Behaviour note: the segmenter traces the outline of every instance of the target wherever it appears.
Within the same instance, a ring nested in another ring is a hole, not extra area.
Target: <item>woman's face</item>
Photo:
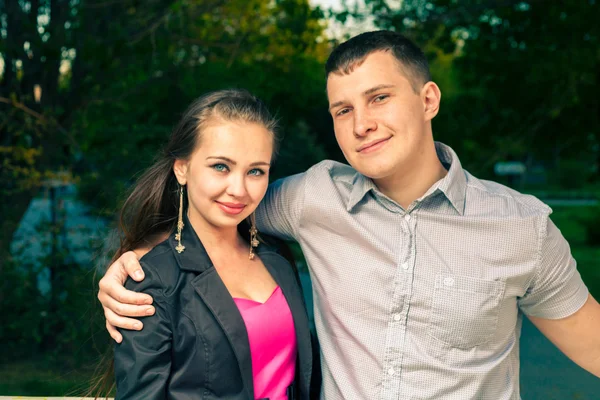
[[[262,124],[246,122],[230,122],[217,119],[209,121],[203,129],[199,145],[188,160],[177,160],[173,168],[180,184],[186,184],[189,202],[188,217],[196,229],[204,227],[221,229],[235,227],[253,212],[266,193],[273,148],[273,135]]]

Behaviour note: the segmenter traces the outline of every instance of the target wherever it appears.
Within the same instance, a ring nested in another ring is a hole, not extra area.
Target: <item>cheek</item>
[[[268,186],[268,176],[264,175],[260,180],[253,181],[248,183],[247,188],[249,194],[253,202],[257,204],[262,200],[266,193]]]
[[[213,173],[203,171],[202,173],[195,173],[192,180],[188,181],[188,189],[193,196],[195,196],[197,201],[209,200],[218,195],[224,190],[224,185],[223,180],[218,177]]]
[[[348,154],[354,138],[352,130],[347,128],[344,124],[336,124],[334,127],[335,136],[339,146],[344,154]]]

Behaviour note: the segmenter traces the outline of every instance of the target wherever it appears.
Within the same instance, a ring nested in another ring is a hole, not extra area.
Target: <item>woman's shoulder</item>
[[[291,257],[291,250],[288,243],[278,238],[269,235],[261,234],[260,237],[260,248],[259,252],[266,252],[278,254],[284,258],[289,262]]]
[[[295,258],[290,244],[278,238],[266,235],[261,235],[261,245],[259,245],[264,247],[258,251],[261,256],[265,261],[265,255],[269,255],[273,256],[272,260],[277,263],[276,267],[286,268],[293,272],[297,280],[299,281],[299,273],[296,264]]]
[[[161,262],[168,261],[173,257],[170,244],[169,246],[168,238],[152,248],[149,252],[144,255],[140,260],[140,262],[143,262],[151,266]]]
[[[151,288],[161,289],[165,294],[173,292],[179,280],[180,270],[178,266],[177,261],[167,240],[157,245],[140,259],[140,263],[145,275],[144,280],[140,282],[135,282],[131,280],[128,282],[134,290],[147,290]]]

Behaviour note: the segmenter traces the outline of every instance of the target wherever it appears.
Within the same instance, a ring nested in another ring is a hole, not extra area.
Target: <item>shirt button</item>
[[[394,320],[396,321],[400,321],[401,317],[401,315],[399,314],[395,314],[393,317]]]
[[[406,214],[405,213],[404,218],[406,221],[410,221],[411,218],[410,214]]]
[[[392,376],[392,374],[393,376],[395,372],[393,368],[390,368],[388,371],[388,375]]]
[[[405,262],[406,263],[404,263],[400,266],[405,270],[407,270],[409,268],[409,264]]]
[[[444,285],[449,286],[453,286],[455,282],[453,278],[449,277],[448,277],[443,280]]]

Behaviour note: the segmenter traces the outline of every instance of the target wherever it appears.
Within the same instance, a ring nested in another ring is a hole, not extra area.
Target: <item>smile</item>
[[[242,212],[246,206],[245,204],[237,203],[232,203],[215,201],[221,209],[222,210],[226,213],[232,215],[236,215]]]
[[[357,149],[357,152],[364,154],[370,153],[378,150],[384,146],[389,140],[392,137],[387,137],[389,138],[382,139],[378,139],[362,145]]]

